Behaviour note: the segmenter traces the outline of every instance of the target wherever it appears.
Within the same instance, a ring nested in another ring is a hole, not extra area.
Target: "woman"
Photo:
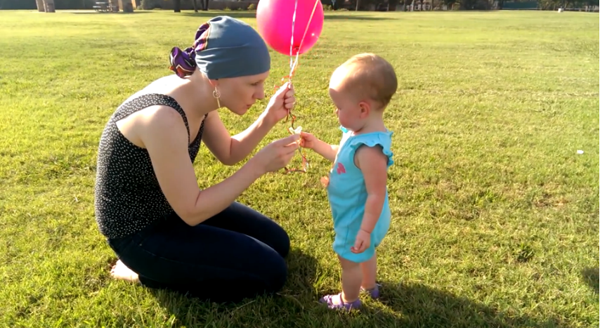
[[[256,122],[242,133],[231,137],[218,116],[217,109],[224,107],[239,115],[245,114],[255,101],[264,97],[264,82],[270,71],[270,57],[265,41],[248,25],[231,17],[219,16],[200,26],[193,46],[183,51],[174,47],[171,53],[171,68],[176,74],[158,79],[123,103],[111,117],[102,134],[99,146],[95,206],[99,229],[120,259],[111,271],[112,277],[138,282],[153,288],[166,288],[217,301],[235,301],[261,293],[278,291],[285,283],[287,270],[284,258],[289,250],[289,237],[281,227],[265,216],[235,201],[238,196],[263,174],[281,169],[288,164],[298,146],[295,135],[273,142],[262,149],[235,173],[223,181],[204,190],[198,189],[193,164],[202,140],[219,161],[226,165],[233,165],[246,158],[273,126],[284,117],[294,104],[293,88],[287,84],[278,90]]]

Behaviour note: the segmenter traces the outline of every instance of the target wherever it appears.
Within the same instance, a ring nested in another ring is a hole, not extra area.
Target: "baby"
[[[384,59],[374,54],[366,53],[353,56],[336,69],[330,78],[329,91],[343,135],[339,145],[331,145],[306,132],[301,132],[300,146],[310,149],[334,163],[326,182],[329,202],[331,207],[335,237],[332,249],[337,253],[342,269],[342,293],[325,296],[319,300],[332,309],[356,309],[361,307],[360,290],[366,291],[374,298],[379,298],[379,289],[376,283],[377,264],[375,248],[381,243],[389,228],[391,216],[388,200],[387,183],[387,170],[393,164],[391,146],[392,132],[387,129],[383,120],[384,110],[397,90],[397,78],[393,67]]]

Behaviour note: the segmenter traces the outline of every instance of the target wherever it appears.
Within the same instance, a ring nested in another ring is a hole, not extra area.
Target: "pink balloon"
[[[293,35],[292,55],[301,54],[305,53],[314,46],[320,36],[322,30],[324,19],[324,15],[321,0],[260,0],[257,7],[257,22],[258,30],[267,44],[276,51],[286,55],[290,55],[290,45],[292,33],[292,26],[295,4],[297,2],[296,14]],[[314,12],[311,20],[311,15],[314,7]],[[302,45],[299,49],[303,35]]]

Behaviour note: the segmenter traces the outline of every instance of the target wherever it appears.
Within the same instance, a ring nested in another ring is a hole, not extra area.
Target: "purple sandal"
[[[369,294],[372,299],[378,299],[380,296],[380,289],[379,291],[380,284],[376,284],[374,288],[367,290],[362,287],[361,288],[361,292],[365,292]]]
[[[319,300],[319,302],[327,305],[329,309],[343,309],[347,310],[356,309],[360,309],[362,304],[361,300],[359,299],[353,302],[349,303],[345,303],[342,298],[342,293],[338,293],[340,294],[327,295],[323,297]],[[337,298],[335,297],[339,297],[339,301],[336,305],[334,302],[334,298]]]

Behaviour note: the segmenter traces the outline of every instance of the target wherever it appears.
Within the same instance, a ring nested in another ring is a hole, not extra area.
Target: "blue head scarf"
[[[196,67],[210,79],[216,79],[260,74],[270,70],[270,55],[266,44],[259,34],[249,25],[241,21],[228,16],[217,16],[202,24],[196,32],[195,41],[192,46],[184,50],[177,47],[172,48],[170,56],[171,69],[180,77],[192,74]]]

